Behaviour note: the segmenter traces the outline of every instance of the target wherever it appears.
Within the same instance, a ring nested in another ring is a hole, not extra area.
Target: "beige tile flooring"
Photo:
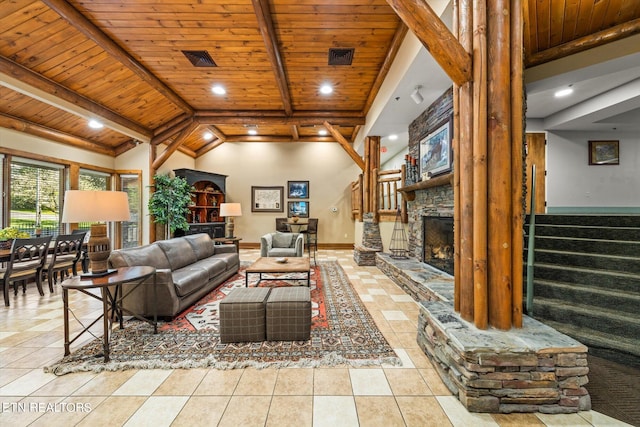
[[[34,287],[28,287],[26,295],[12,296],[11,308],[0,308],[0,425],[5,426],[118,426],[279,426],[329,426],[612,426],[625,424],[593,411],[567,415],[521,414],[474,414],[467,412],[442,383],[430,362],[415,343],[418,305],[376,267],[360,267],[354,264],[352,251],[319,251],[318,260],[334,259],[339,261],[380,329],[403,362],[401,367],[354,367],[219,370],[213,369],[169,370],[132,370],[113,372],[68,374],[60,377],[42,372],[42,367],[57,361],[63,354],[63,319],[60,287],[56,286],[55,293],[40,297]],[[100,303],[88,297],[76,296],[72,302],[78,317],[89,319],[102,312]],[[260,251],[241,249],[242,260],[254,260]]]

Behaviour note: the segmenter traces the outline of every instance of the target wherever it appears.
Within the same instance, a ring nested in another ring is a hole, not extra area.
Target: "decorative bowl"
[[[284,264],[285,263],[287,263],[288,259],[286,257],[282,257],[280,258],[276,258],[276,262]]]

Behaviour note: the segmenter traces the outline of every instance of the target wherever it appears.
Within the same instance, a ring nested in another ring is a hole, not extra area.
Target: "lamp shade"
[[[120,191],[93,191],[69,190],[65,192],[63,212],[61,221],[67,223],[83,222],[118,221],[128,221],[130,216],[127,193]]]
[[[239,203],[222,203],[220,206],[220,216],[225,217],[229,217],[242,216],[241,204]]]

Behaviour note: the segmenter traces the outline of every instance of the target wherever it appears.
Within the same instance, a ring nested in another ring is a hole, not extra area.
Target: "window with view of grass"
[[[15,227],[32,235],[58,235],[63,228],[60,219],[64,179],[64,167],[60,165],[15,157],[11,160],[9,168],[11,188],[9,197],[10,201],[10,206],[8,222],[10,226]]]

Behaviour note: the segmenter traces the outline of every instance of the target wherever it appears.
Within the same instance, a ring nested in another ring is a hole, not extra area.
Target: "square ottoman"
[[[266,336],[268,341],[297,341],[310,339],[311,313],[311,308],[310,289],[307,287],[281,287],[272,289],[266,304]]]
[[[265,304],[269,294],[270,288],[237,288],[231,291],[227,297],[220,301],[219,305],[220,323],[220,339],[222,343],[253,341],[264,341],[266,336],[265,319],[266,319]]]

